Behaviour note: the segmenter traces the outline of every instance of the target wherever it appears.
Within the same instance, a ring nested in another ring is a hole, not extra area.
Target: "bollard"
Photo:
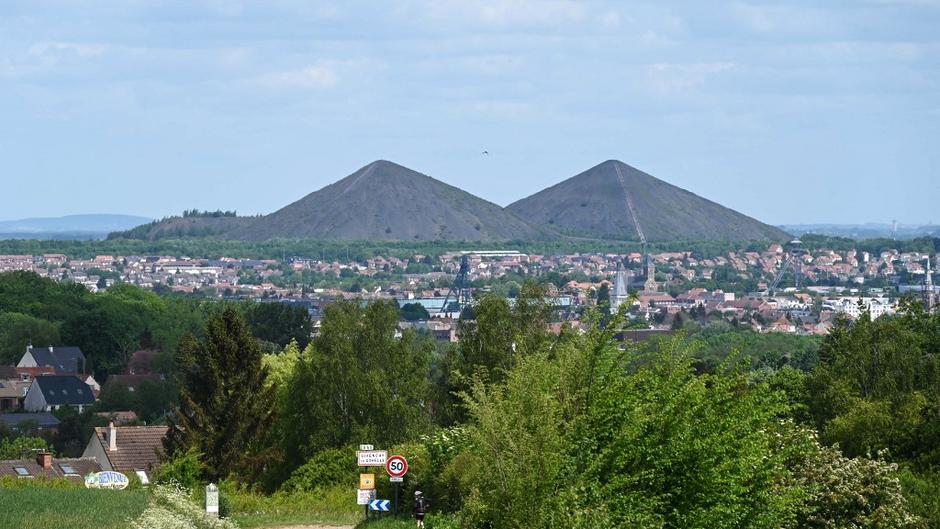
[[[210,483],[205,489],[205,503],[206,513],[210,516],[215,517],[219,517],[219,488],[214,484]]]

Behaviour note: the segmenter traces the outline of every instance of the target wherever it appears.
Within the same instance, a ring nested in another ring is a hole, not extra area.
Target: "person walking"
[[[415,499],[412,512],[413,516],[416,520],[417,528],[422,529],[424,528],[424,518],[430,506],[430,502],[424,497],[422,491],[415,491]]]

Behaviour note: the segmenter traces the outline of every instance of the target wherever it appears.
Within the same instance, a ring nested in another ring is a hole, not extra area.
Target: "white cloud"
[[[663,95],[692,92],[702,87],[709,77],[734,69],[736,64],[728,62],[714,62],[709,63],[674,64],[670,63],[659,63],[651,65],[647,68],[647,82],[654,92]]]
[[[97,44],[49,41],[45,41],[34,44],[30,47],[28,52],[30,56],[41,57],[49,57],[56,60],[63,57],[71,56],[83,58],[91,57],[103,54],[107,50],[107,45]]]
[[[586,3],[567,0],[423,0],[416,5],[410,4],[405,11],[416,11],[425,13],[433,19],[463,23],[469,21],[493,27],[505,28],[523,26],[550,26],[584,20],[587,14]]]
[[[619,13],[615,11],[607,11],[600,16],[599,20],[602,26],[606,28],[616,28],[620,26],[621,20]]]
[[[323,89],[333,87],[338,81],[338,75],[333,67],[325,65],[312,65],[303,68],[266,74],[254,79],[255,83],[274,89]]]
[[[472,101],[462,106],[463,110],[468,111],[473,114],[477,114],[484,115],[488,117],[505,118],[513,118],[520,117],[527,114],[532,110],[532,106],[528,102],[516,100],[496,99],[484,100]]]

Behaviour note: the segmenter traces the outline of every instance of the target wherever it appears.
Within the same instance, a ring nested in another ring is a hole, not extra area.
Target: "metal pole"
[[[394,496],[395,500],[394,507],[395,516],[397,517],[399,513],[399,507],[398,509],[399,499],[399,483],[395,481],[395,488],[394,486],[395,492]]]

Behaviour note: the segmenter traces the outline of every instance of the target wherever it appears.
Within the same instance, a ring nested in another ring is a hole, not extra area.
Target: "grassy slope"
[[[278,527],[292,525],[355,525],[363,519],[363,508],[355,504],[356,489],[344,487],[332,487],[320,493],[297,493],[289,494],[279,493],[269,496],[264,496],[245,492],[227,491],[233,512],[233,519],[243,528],[267,527]]]
[[[119,491],[101,490],[90,490],[82,488],[31,488],[5,488],[0,491],[0,529],[72,529],[79,528],[114,529],[125,527],[129,519],[136,517],[145,509],[148,499],[148,492],[140,489]]]

